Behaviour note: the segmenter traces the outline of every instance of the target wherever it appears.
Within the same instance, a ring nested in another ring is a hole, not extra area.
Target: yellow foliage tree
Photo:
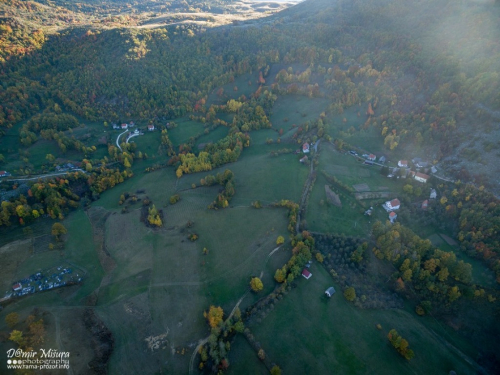
[[[204,313],[204,317],[207,319],[209,324],[211,328],[215,328],[218,327],[223,320],[223,316],[224,314],[223,310],[220,306],[216,307],[212,305],[209,310],[209,311]]]
[[[251,289],[255,292],[259,292],[259,291],[263,290],[263,284],[260,278],[255,277],[251,279],[250,284]]]

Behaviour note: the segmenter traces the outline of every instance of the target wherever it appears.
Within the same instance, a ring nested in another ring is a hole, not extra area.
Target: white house
[[[390,222],[393,223],[395,222],[393,221],[397,218],[397,214],[394,212],[390,212],[389,217]]]
[[[401,167],[405,167],[405,169],[408,165],[408,161],[406,160],[401,160],[399,161],[398,162],[398,166]]]
[[[427,175],[419,172],[415,173],[414,179],[420,182],[426,183],[430,176]]]
[[[367,159],[371,161],[375,161],[376,160],[376,156],[374,154],[370,154]]]
[[[305,153],[309,153],[310,149],[309,150],[309,146],[310,148],[309,143],[307,143],[307,142],[303,144],[303,152]]]
[[[121,124],[121,129],[125,130],[128,129],[128,125],[126,123],[122,123],[124,124]]]
[[[397,198],[390,201],[385,202],[385,203],[383,206],[384,209],[388,212],[396,210],[400,208],[400,202]]]
[[[431,189],[430,195],[430,199],[436,199],[437,197],[437,193],[435,189]]]
[[[155,130],[155,126],[153,125],[148,125],[148,131],[154,131]]]
[[[325,291],[325,295],[330,298],[334,294],[335,294],[336,291],[335,291],[334,287],[330,287]]]

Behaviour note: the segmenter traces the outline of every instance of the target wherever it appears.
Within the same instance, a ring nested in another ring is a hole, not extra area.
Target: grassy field
[[[248,284],[251,276],[260,276],[261,271],[265,289],[260,295],[247,294],[240,307],[244,308],[274,288],[273,276],[276,269],[284,264],[290,256],[286,250],[280,250],[269,259],[268,254],[276,247],[275,242],[278,235],[287,236],[287,222],[285,209],[266,208],[258,210],[248,207],[238,207],[217,211],[205,209],[216,196],[219,188],[215,186],[180,191],[181,201],[174,205],[166,205],[170,196],[174,193],[177,180],[171,168],[167,168],[152,173],[141,175],[106,193],[95,204],[116,212],[106,223],[106,246],[116,264],[116,268],[100,289],[98,300],[98,312],[116,336],[116,347],[110,363],[110,370],[113,374],[134,369],[155,372],[168,359],[167,370],[176,373],[185,371],[188,359],[181,351],[184,346],[204,336],[207,328],[203,316],[203,311],[213,304],[222,306],[226,312],[230,311],[238,299],[248,291]],[[139,222],[139,203],[130,207],[131,213],[119,214],[118,196],[124,191],[133,192],[144,188],[148,197],[160,208],[164,210],[164,228],[152,230]],[[149,353],[140,359],[124,362],[122,358],[129,358],[142,349],[145,336],[167,334],[168,341],[160,351]],[[123,309],[139,298],[142,305],[135,304],[143,313],[123,314]],[[180,190],[185,185],[190,186],[190,177],[198,181],[203,174],[185,176],[178,182]],[[144,323],[144,327],[128,328],[137,318]],[[189,232],[199,234],[199,240],[195,242],[188,241]],[[233,164],[237,177],[246,166],[238,166],[239,162]],[[209,248],[209,255],[203,255],[203,247]],[[189,220],[195,224],[190,228],[185,227]],[[238,177],[243,183],[247,177]],[[240,190],[237,183],[237,196]]]
[[[190,120],[188,117],[184,117],[175,120],[175,122],[178,126],[174,128],[168,130],[169,139],[171,140],[175,147],[179,146],[180,144],[185,143],[193,136],[203,132],[204,128],[203,124],[200,122]]]
[[[329,103],[326,98],[310,98],[298,95],[288,95],[284,96],[280,96],[275,102],[270,120],[274,129],[284,129],[283,139],[288,138],[294,134],[296,128],[291,128],[294,124],[299,126],[307,121],[313,121],[319,118],[320,113],[327,110]]]
[[[324,170],[329,176],[334,176],[339,180],[349,186],[364,183],[368,185],[371,190],[376,190],[381,187],[386,187],[388,191],[399,192],[399,181],[392,180],[380,175],[378,166],[366,166],[359,162],[353,156],[336,152],[331,144],[323,142],[320,147],[320,152],[317,179],[310,197],[306,217],[309,230],[332,233],[343,233],[347,235],[362,236],[368,235],[372,225],[377,220],[384,221],[388,219],[387,213],[380,205],[376,205],[371,217],[363,215],[365,210],[373,203],[382,201],[385,199],[369,200],[363,200],[364,207],[355,199],[354,195],[338,188],[342,207],[335,206],[327,202],[325,191],[325,185],[330,185],[322,173]],[[396,192],[394,197],[398,197]]]
[[[196,147],[195,151],[198,151],[198,145],[203,144],[210,143],[214,143],[223,138],[227,136],[229,128],[223,126],[219,126],[214,130],[207,134],[202,135],[197,141],[196,143]]]
[[[297,281],[298,287],[292,290],[288,295],[260,325],[252,328],[253,333],[266,352],[269,359],[279,365],[285,373],[324,374],[331,373],[354,374],[415,374],[448,373],[451,369],[461,374],[475,374],[474,369],[464,360],[444,345],[442,337],[426,326],[426,320],[404,310],[359,310],[346,301],[338,291],[330,300],[323,295],[327,287],[334,285],[331,278],[323,267],[315,263],[312,268],[313,277],[309,280],[301,279]],[[393,327],[410,343],[416,357],[410,361],[403,359],[388,342],[386,335]],[[260,373],[260,366],[247,355],[247,366],[233,367],[239,371],[229,373],[250,374]],[[446,333],[446,337],[456,346],[455,338]],[[238,353],[241,342],[235,342],[234,352]],[[382,330],[376,328],[376,324],[381,324]]]

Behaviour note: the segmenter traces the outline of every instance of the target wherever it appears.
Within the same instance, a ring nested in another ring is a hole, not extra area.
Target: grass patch
[[[297,283],[297,288],[292,290],[276,307],[260,325],[252,329],[257,341],[261,343],[269,358],[280,366],[284,373],[330,373],[334,368],[337,373],[362,374],[385,373],[401,374],[406,373],[428,374],[433,373],[447,373],[451,370],[472,375],[474,371],[467,362],[447,349],[442,342],[442,338],[437,336],[423,324],[424,319],[403,310],[380,310],[370,311],[357,309],[345,300],[341,293],[337,292],[330,300],[323,295],[327,287],[334,285],[326,270],[318,264],[314,264],[312,268],[313,277],[307,281],[301,278]],[[415,358],[409,362],[402,358],[389,344],[386,335],[391,328],[397,329],[399,333],[409,341],[411,347],[415,352]],[[377,330],[376,324],[382,324],[382,330]]]
[[[188,117],[184,117],[175,120],[175,122],[178,126],[174,128],[168,130],[168,135],[174,146],[178,146],[189,141],[189,138],[194,136],[204,131],[204,125],[200,122],[190,120]]]

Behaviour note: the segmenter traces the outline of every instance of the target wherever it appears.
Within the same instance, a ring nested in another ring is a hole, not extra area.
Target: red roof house
[[[387,212],[399,209],[400,207],[400,202],[397,198],[390,201],[385,202],[385,203],[383,206],[384,208]]]
[[[430,176],[422,173],[417,172],[414,177],[415,179],[416,180],[420,182],[426,183]]]
[[[423,209],[427,209],[428,207],[429,200],[428,202],[428,200],[424,200],[422,203],[421,208]]]
[[[2,177],[7,175],[7,172],[5,171],[0,171],[0,177]]]
[[[303,144],[303,152],[305,153],[309,153],[309,145],[307,142]]]
[[[12,288],[14,291],[18,291],[22,289],[22,285],[19,283],[15,283],[17,284],[14,284]]]
[[[121,124],[121,126],[122,129],[127,129],[128,127],[129,126],[125,123]]]
[[[389,218],[391,222],[392,224],[397,217],[397,214],[394,212],[390,212],[389,217]]]
[[[155,130],[155,126],[153,125],[148,125],[148,131],[154,131]]]
[[[407,167],[408,165],[408,164],[407,160],[402,160],[398,161],[398,166],[401,167]]]
[[[312,275],[311,271],[310,273],[309,271],[306,267],[302,272],[302,276],[307,279],[309,279]]]
[[[368,157],[368,160],[373,161],[377,160],[376,159],[376,156],[374,154],[370,154]]]

